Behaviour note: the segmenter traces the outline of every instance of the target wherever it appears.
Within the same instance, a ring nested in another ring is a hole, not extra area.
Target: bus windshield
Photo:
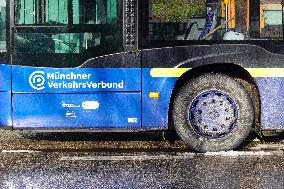
[[[231,0],[227,1],[221,0],[176,0],[172,1],[158,0],[148,0],[148,7],[149,5],[148,19],[146,19],[146,36],[147,40],[266,40],[270,39],[275,40],[282,40],[283,36],[282,17],[282,9],[281,0],[262,0],[258,1],[242,0]]]

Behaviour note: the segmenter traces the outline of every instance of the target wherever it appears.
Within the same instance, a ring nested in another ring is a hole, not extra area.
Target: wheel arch
[[[255,114],[255,120],[254,127],[256,131],[256,132],[260,133],[261,109],[261,102],[259,90],[257,85],[254,79],[248,71],[243,67],[235,64],[229,63],[218,63],[216,64],[211,64],[199,66],[189,70],[182,74],[178,79],[175,84],[171,94],[169,107],[168,114],[168,126],[170,130],[174,130],[173,122],[172,117],[172,111],[174,99],[175,96],[178,92],[181,87],[182,86],[189,80],[200,75],[207,73],[217,73],[226,75],[231,77],[240,82],[247,91],[253,102]]]

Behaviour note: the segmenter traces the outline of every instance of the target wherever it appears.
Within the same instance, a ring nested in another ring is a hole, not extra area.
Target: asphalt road
[[[106,134],[58,134],[22,135],[18,133],[9,131],[3,131],[0,135],[0,188],[107,188],[212,188],[283,188],[284,182],[284,145],[281,141],[264,143],[254,140],[236,151],[199,154],[187,149],[183,142],[178,140],[174,142],[163,141],[161,136],[157,135],[123,134],[110,135]]]

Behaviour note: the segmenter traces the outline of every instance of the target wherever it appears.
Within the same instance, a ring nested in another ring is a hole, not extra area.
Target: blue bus
[[[19,130],[58,132],[64,131],[109,132],[175,131],[192,149],[202,152],[231,150],[240,145],[252,130],[261,136],[268,132],[281,131],[284,127],[284,68],[283,7],[280,0],[175,0],[171,1],[161,0],[0,0],[0,127]]]

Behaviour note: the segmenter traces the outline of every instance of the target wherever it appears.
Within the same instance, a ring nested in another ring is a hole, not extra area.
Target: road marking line
[[[38,153],[41,151],[31,150],[2,150],[2,153]]]
[[[139,161],[148,160],[165,160],[184,159],[188,159],[196,157],[208,157],[213,156],[230,157],[253,156],[251,157],[274,156],[279,156],[284,154],[283,151],[271,151],[267,152],[263,151],[229,151],[227,152],[218,152],[196,153],[176,153],[176,155],[169,155],[171,154],[166,155],[162,154],[163,155],[138,155],[116,156],[118,155],[112,156],[113,155],[106,156],[108,155],[102,156],[101,155],[95,156],[66,156],[62,156],[59,161],[130,161],[141,160]]]
[[[281,150],[279,149],[284,149],[284,144],[257,144],[259,145],[249,148],[253,150],[270,149],[276,149]]]
[[[182,155],[136,155],[130,156],[132,155],[124,156],[64,156],[60,158],[60,161],[129,161],[142,160],[140,161],[147,160],[164,160],[183,159],[187,159],[192,158],[197,155],[194,153],[185,153]]]
[[[208,156],[219,156],[230,157],[247,156],[265,156],[278,155],[282,155],[284,154],[283,151],[230,151],[226,152],[208,152],[203,155]]]

